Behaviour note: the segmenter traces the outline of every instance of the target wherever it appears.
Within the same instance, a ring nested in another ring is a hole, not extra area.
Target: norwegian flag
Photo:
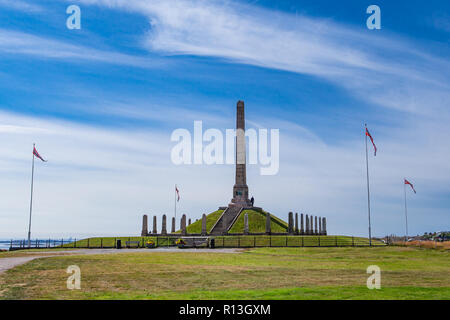
[[[40,155],[36,149],[37,148],[33,147],[33,155],[41,160],[41,161],[46,162],[48,161],[46,160],[44,160]]]
[[[180,196],[179,191],[176,185],[175,184],[175,189],[177,196],[177,201],[181,200],[180,199]]]
[[[365,131],[366,137],[367,135],[370,139],[373,145],[374,149],[374,156],[376,156],[377,148],[372,137],[367,128],[366,126],[366,133]]]
[[[414,192],[415,193],[416,193],[416,189],[415,191],[413,184],[411,183],[405,178],[404,180],[404,184],[406,185],[410,185],[412,189]]]

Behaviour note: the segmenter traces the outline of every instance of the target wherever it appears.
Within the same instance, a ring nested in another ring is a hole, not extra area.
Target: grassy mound
[[[216,211],[211,213],[206,216],[206,228],[208,232],[210,232],[212,228],[223,212],[225,210],[218,210]],[[186,227],[187,234],[188,233],[201,233],[202,221],[203,220],[199,219]],[[181,231],[176,231],[179,232]]]
[[[244,217],[246,212],[248,214],[249,224],[249,233],[265,233],[266,217],[266,212],[262,212],[254,210],[243,210],[238,218],[228,233],[242,233],[244,230]],[[280,232],[286,232],[288,228],[288,224],[282,220],[271,214],[271,231],[275,233]]]

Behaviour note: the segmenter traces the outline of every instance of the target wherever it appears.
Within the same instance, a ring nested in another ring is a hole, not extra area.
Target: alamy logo
[[[76,29],[81,29],[81,10],[79,6],[75,5],[71,5],[67,7],[66,12],[66,13],[71,15],[67,18],[66,23],[67,28],[71,30]]]
[[[367,268],[366,272],[371,275],[368,277],[367,282],[367,288],[370,289],[381,289],[381,269],[376,265],[371,265]]]
[[[68,278],[66,282],[67,286],[67,289],[72,290],[77,289],[81,289],[81,271],[78,265],[72,265],[67,268],[66,273],[71,274]]]
[[[239,129],[225,129],[225,139],[223,132],[218,129],[211,128],[204,131],[202,121],[194,121],[194,127],[193,138],[189,130],[180,128],[173,131],[170,141],[178,143],[172,148],[171,155],[171,159],[174,164],[178,165],[205,164],[209,165],[216,164],[241,164],[260,165],[260,175],[276,175],[279,170],[279,129],[270,129],[270,138],[268,129],[249,129],[245,130]],[[248,138],[248,162],[246,155],[246,138]]]
[[[367,8],[366,13],[368,14],[372,14],[367,18],[366,25],[369,30],[371,30],[377,29],[377,30],[381,29],[381,11],[379,6],[375,5],[371,5]]]

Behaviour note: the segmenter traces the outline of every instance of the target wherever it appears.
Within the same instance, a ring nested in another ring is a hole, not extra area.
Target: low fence
[[[203,241],[203,247],[205,238],[208,238],[208,246],[216,248],[241,248],[264,247],[358,247],[379,246],[386,245],[381,241],[373,239],[371,245],[367,238],[354,237],[348,236],[306,236],[284,235],[243,235],[241,236],[221,236],[197,237],[198,242]],[[177,246],[176,241],[181,238],[186,240],[186,247],[196,247],[196,237],[170,236],[151,236],[147,237],[121,237],[91,238],[80,240],[40,240],[32,241],[29,248],[27,240],[17,241],[11,241],[11,245],[10,250],[48,248],[135,248],[158,247],[170,247]]]
[[[38,239],[34,240],[9,240],[9,250],[33,249],[56,248],[60,248],[66,246],[67,244],[76,242],[76,240],[68,239]]]
[[[385,246],[383,242],[376,240],[372,240],[372,244],[370,244],[369,240],[365,238],[342,236],[237,236],[231,237],[216,237],[214,241],[214,246],[217,248],[240,248],[263,247],[356,247],[379,246]]]

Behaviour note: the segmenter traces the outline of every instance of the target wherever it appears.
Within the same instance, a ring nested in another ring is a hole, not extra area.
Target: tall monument
[[[235,162],[236,160],[235,169],[235,183],[233,187],[233,197],[230,205],[233,205],[241,207],[247,207],[252,205],[248,197],[248,187],[246,183],[246,149],[245,126],[245,121],[244,102],[240,100],[237,103],[236,131],[236,153]]]

